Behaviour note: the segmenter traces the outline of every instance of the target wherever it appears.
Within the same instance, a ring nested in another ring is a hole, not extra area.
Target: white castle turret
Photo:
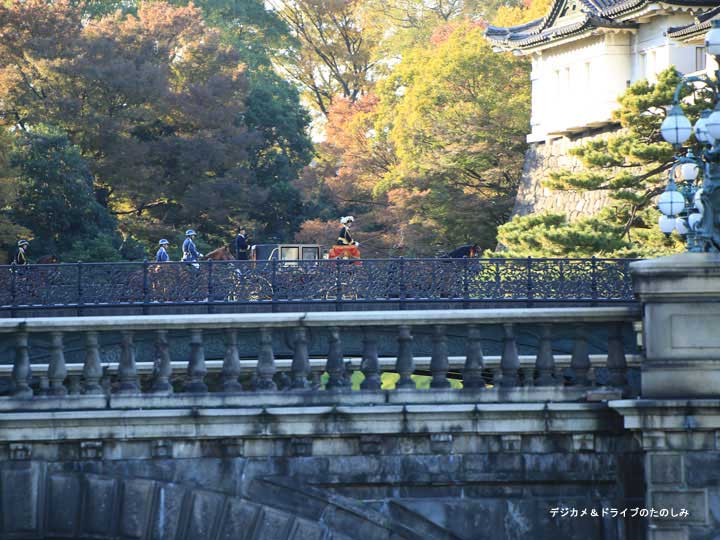
[[[562,211],[572,218],[593,213],[603,206],[606,195],[602,193],[563,194],[544,189],[539,183],[550,169],[580,167],[579,162],[568,155],[569,148],[618,128],[612,119],[612,111],[618,108],[617,99],[631,83],[644,79],[653,80],[657,74],[672,65],[684,74],[712,69],[713,61],[706,53],[702,39],[711,18],[720,16],[718,0],[555,0],[546,16],[526,24],[509,28],[489,27],[485,35],[497,50],[532,57],[532,113],[525,169],[514,213],[520,215],[541,211]]]

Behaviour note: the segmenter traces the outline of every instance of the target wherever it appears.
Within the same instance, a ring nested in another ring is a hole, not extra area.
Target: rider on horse
[[[355,258],[360,258],[360,253],[358,247],[360,242],[354,241],[350,233],[350,228],[354,221],[354,216],[347,216],[340,219],[342,227],[338,235],[336,246],[331,249],[329,255],[330,258],[346,257]]]
[[[155,262],[160,263],[167,262],[171,261],[165,247],[169,245],[169,241],[165,239],[161,239],[159,242],[159,248],[156,254]]]
[[[16,265],[27,265],[28,263],[26,255],[26,250],[29,244],[29,241],[23,239],[18,241],[17,246],[17,250],[13,258],[12,263]]]
[[[249,246],[247,240],[246,231],[244,227],[241,227],[237,236],[234,241],[233,245],[235,257],[238,260],[248,260],[248,256]]]
[[[196,236],[196,232],[192,229],[186,230],[186,238],[183,244],[182,248],[183,252],[182,261],[187,262],[197,262],[203,255],[197,251],[196,247],[194,243],[194,237]]]

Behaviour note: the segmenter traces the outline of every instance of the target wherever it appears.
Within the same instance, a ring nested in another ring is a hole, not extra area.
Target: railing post
[[[405,275],[405,259],[401,256],[399,259],[399,301],[400,299],[399,307],[400,311],[405,309],[406,292]]]
[[[149,264],[147,259],[144,259],[143,264],[143,290],[142,313],[147,315],[148,311],[148,304],[149,282]]]
[[[195,393],[205,393],[209,390],[203,379],[207,372],[206,368],[202,333],[202,329],[191,329],[191,340],[190,345],[191,349],[187,372],[188,380],[184,387],[186,392]]]
[[[79,317],[81,314],[81,307],[83,303],[82,274],[82,264],[79,260],[77,263],[77,307],[78,305],[77,313]]]
[[[534,291],[533,292],[532,269],[532,257],[528,257],[526,263],[526,268],[527,290],[527,303],[528,307],[532,307]]]
[[[329,330],[330,335],[329,340],[329,346],[326,370],[329,376],[328,382],[326,386],[327,390],[340,390],[347,386],[347,382],[345,377],[346,373],[342,349],[342,345],[340,335],[340,329],[337,327],[331,327]]]
[[[102,376],[102,368],[99,351],[99,336],[97,332],[93,331],[88,331],[85,336],[85,359],[83,369],[83,376],[84,380],[83,391],[84,394],[103,394],[104,390],[100,384],[100,380]]]
[[[16,281],[17,277],[17,268],[13,266],[10,267],[11,277],[11,318],[14,318],[16,314],[17,302],[17,297],[16,299],[17,291],[16,289],[17,287]]]
[[[238,380],[240,373],[240,365],[237,341],[237,329],[225,329],[225,342],[226,348],[224,358],[222,371],[223,387],[224,392],[238,392],[242,391],[242,386]]]
[[[308,376],[310,369],[309,362],[308,345],[307,330],[303,327],[299,327],[295,329],[293,359],[291,369],[292,377],[291,384],[291,388],[296,389],[306,389],[308,386]]]
[[[276,372],[275,360],[272,345],[272,334],[270,328],[260,328],[260,346],[256,371],[257,375],[257,390],[269,391],[278,389],[275,383],[272,378]]]
[[[622,323],[612,323],[609,329],[607,367],[609,374],[609,378],[608,382],[610,386],[623,390],[627,390],[627,364],[622,336]]]
[[[51,337],[50,360],[48,368],[48,377],[50,382],[49,395],[58,396],[63,396],[67,395],[67,388],[63,385],[67,375],[67,371],[63,347],[63,332],[52,332]]]
[[[379,366],[377,346],[377,341],[373,333],[373,329],[366,326],[363,330],[363,348],[361,364],[361,371],[365,377],[360,386],[362,390],[380,390],[382,384],[379,370]]]
[[[535,366],[537,374],[535,381],[535,386],[555,386],[555,363],[552,348],[552,328],[551,324],[541,324],[541,334]]]
[[[597,303],[598,298],[597,281],[597,264],[596,257],[592,255],[591,260],[591,292],[592,304],[594,307]]]
[[[413,339],[410,326],[406,325],[399,326],[398,341],[398,352],[397,356],[396,369],[400,376],[396,384],[396,388],[416,388],[416,383],[411,377],[415,370],[415,364],[412,352],[412,341]]]
[[[276,299],[276,292],[277,288],[276,285],[277,263],[277,259],[271,259],[271,312],[277,312]]]
[[[501,359],[501,367],[502,377],[500,381],[500,386],[506,388],[518,386],[518,372],[520,365],[514,332],[514,325],[511,323],[505,323],[503,326],[504,335],[503,340],[503,349]]]
[[[207,262],[208,268],[208,284],[207,288],[208,292],[208,298],[207,313],[214,313],[213,304],[213,294],[214,290],[213,285],[213,260],[209,259]]]
[[[166,330],[156,330],[155,353],[155,362],[153,378],[152,392],[158,394],[173,394],[173,388],[170,383],[170,379],[172,372],[172,367]]]
[[[15,358],[12,373],[12,377],[14,384],[14,388],[12,394],[13,397],[27,399],[33,397],[33,391],[29,385],[31,374],[31,370],[29,358],[28,333],[21,328],[16,334],[15,343]]]
[[[341,311],[342,293],[342,286],[340,265],[342,260],[339,257],[335,259],[335,264],[336,270],[335,274],[336,278],[335,289],[335,297],[336,295],[335,304],[335,311]]]
[[[485,388],[485,383],[482,374],[484,363],[479,327],[476,325],[469,325],[466,343],[466,360],[463,371],[463,388],[470,389]]]
[[[447,373],[449,368],[447,344],[446,329],[444,325],[435,325],[433,329],[433,342],[430,368],[432,375],[432,379],[430,385],[431,388],[450,388],[450,383],[447,377]]]
[[[587,338],[585,334],[585,328],[580,323],[575,326],[575,336],[570,366],[573,376],[573,385],[587,386],[589,383],[588,373],[591,367],[588,350]]]
[[[463,306],[466,310],[469,306],[469,258],[462,258],[463,264]]]
[[[118,370],[120,383],[117,393],[122,394],[140,393],[140,389],[138,381],[138,377],[135,358],[135,353],[133,339],[133,332],[130,330],[125,330],[121,332],[122,337],[120,358]]]

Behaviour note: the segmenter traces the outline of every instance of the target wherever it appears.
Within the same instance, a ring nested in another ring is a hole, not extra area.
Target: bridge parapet
[[[434,392],[450,389],[483,390],[497,394],[516,388],[524,388],[525,401],[534,401],[529,391],[537,392],[537,401],[554,400],[578,400],[579,391],[588,391],[598,383],[630,394],[627,376],[627,359],[622,332],[639,319],[639,310],[632,307],[608,307],[600,308],[559,308],[431,311],[188,315],[90,318],[68,317],[0,320],[0,333],[13,334],[15,343],[11,398],[1,406],[6,409],[27,407],[23,401],[40,395],[62,397],[68,394],[103,395],[161,396],[176,393],[200,394],[219,392],[229,395],[251,389],[257,392],[292,391],[315,403],[317,396],[352,392],[352,386],[370,392],[392,387],[403,390],[427,385]],[[49,362],[46,369],[47,386],[32,388],[29,335],[44,334],[49,337]],[[80,381],[75,376],[69,390],[64,344],[67,334],[84,334],[84,360]],[[225,352],[219,371],[208,376],[202,333],[209,331],[223,332]],[[237,332],[250,330],[258,336],[252,380],[242,380],[243,369],[238,352]],[[106,376],[98,337],[107,332],[121,333],[119,362],[112,378]],[[493,326],[501,330],[501,354],[495,370],[488,369],[483,353],[481,327]],[[598,376],[598,357],[592,363],[588,346],[588,331],[599,326],[607,330],[606,376]],[[155,347],[152,374],[144,376],[136,361],[134,339],[139,334],[154,334]],[[572,327],[572,351],[566,373],[558,373],[553,344],[554,332]],[[522,364],[516,341],[517,330],[529,324],[539,329],[534,362]],[[308,348],[308,330],[322,330],[327,353],[321,379],[313,368]],[[168,333],[185,335],[190,347],[183,380],[179,384],[176,359],[172,358],[168,344]],[[413,334],[422,331],[429,338],[431,354],[422,364],[429,379],[417,380],[418,365],[413,350]],[[273,347],[273,332],[280,331],[292,336],[292,358],[283,363],[288,370],[280,370]],[[397,345],[394,360],[381,359],[378,353],[376,332],[394,329]],[[343,342],[348,338],[362,341],[362,351],[357,376],[343,355]],[[464,341],[465,354],[460,365],[448,355],[448,328]],[[452,393],[442,392],[451,403],[457,399]]]

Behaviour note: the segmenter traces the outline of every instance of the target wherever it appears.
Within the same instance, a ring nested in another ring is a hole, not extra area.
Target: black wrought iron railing
[[[503,303],[526,304],[554,302],[602,304],[634,302],[629,270],[630,259],[439,259],[412,259],[398,258],[364,260],[250,261],[211,261],[192,264],[179,262],[157,264],[146,262],[56,264],[52,265],[0,266],[0,309],[23,312],[31,309],[135,306],[228,305],[330,304],[336,307],[346,304],[395,304],[399,306],[440,303],[461,306],[475,306],[480,303]]]

